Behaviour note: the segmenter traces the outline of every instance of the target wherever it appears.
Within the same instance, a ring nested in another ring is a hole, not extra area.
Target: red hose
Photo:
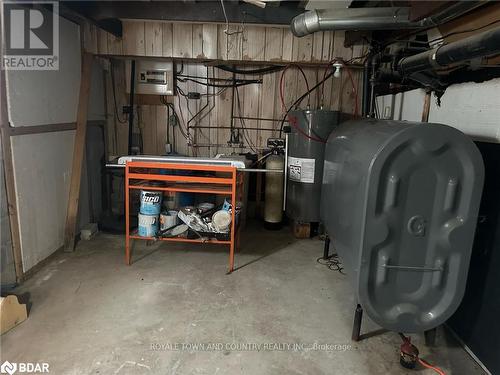
[[[423,366],[436,372],[437,374],[442,375],[446,375],[444,371],[439,368],[432,365],[426,361],[420,358],[418,358],[419,363]]]
[[[428,362],[424,360],[421,358],[419,358],[418,361],[422,366],[426,367],[431,370],[435,371],[437,374],[442,375],[446,375],[445,372],[438,367],[432,365]]]
[[[293,116],[288,115],[288,120],[291,125],[302,135],[309,139],[316,141],[316,142],[327,143],[327,141],[320,138],[311,136],[304,132],[297,123],[297,118]]]

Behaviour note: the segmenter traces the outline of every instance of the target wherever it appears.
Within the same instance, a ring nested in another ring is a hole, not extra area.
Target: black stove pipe
[[[442,68],[452,64],[455,64],[478,58],[494,55],[500,53],[500,27],[475,35],[439,47],[428,51],[401,59],[398,65],[399,72],[403,75],[409,75],[414,73]]]

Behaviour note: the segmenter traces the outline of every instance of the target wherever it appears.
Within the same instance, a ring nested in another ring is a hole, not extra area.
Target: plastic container
[[[162,212],[160,215],[160,229],[163,231],[168,229],[178,224],[178,211],[172,210],[168,210],[170,211]]]
[[[138,216],[138,235],[142,237],[152,237],[156,235],[158,231],[159,224],[158,215],[147,215],[139,213]]]

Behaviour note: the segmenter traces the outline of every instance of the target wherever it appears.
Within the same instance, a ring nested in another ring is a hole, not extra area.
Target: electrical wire
[[[451,36],[466,33],[477,31],[500,22],[500,18],[486,24],[475,28],[466,29],[452,32],[441,36],[428,41],[429,44],[433,43],[440,40],[443,40]],[[382,45],[382,49],[383,49],[392,44],[405,41],[405,39],[396,38]],[[404,36],[407,38],[418,34],[428,30],[429,28],[423,30],[418,30]]]
[[[140,144],[139,147],[141,152],[143,153],[144,151],[144,146],[143,127],[142,116],[141,107],[139,106],[138,105],[136,109],[136,113],[137,115],[135,117],[137,121],[137,127],[139,132],[139,136],[140,140],[139,139]]]
[[[166,102],[165,97],[161,95],[160,99],[162,103],[163,104],[169,107],[172,111],[173,115],[176,120],[177,125],[178,124],[180,132],[185,139],[188,140],[188,136],[187,135],[184,131],[182,127],[182,124],[176,111],[174,103],[170,103]],[[173,126],[172,131],[172,132],[174,136],[174,144],[175,142],[175,130]],[[180,105],[179,103],[179,110],[181,110]],[[182,116],[182,111],[181,114]]]
[[[263,155],[254,162],[250,167],[251,168],[252,168],[257,165],[268,157],[274,153],[271,151]]]
[[[213,104],[205,114],[201,115],[204,110],[208,107],[210,102],[208,98],[217,96],[223,93],[229,87],[232,87],[232,85],[228,85],[228,87],[224,87],[217,92],[215,92],[215,87],[211,86],[207,86],[207,88],[212,87],[214,93],[208,93],[200,94],[200,96],[205,96],[207,99],[207,103],[199,110],[194,114],[192,114],[189,108],[189,96],[185,94],[183,90],[179,86],[178,89],[179,93],[185,98],[188,110],[191,114],[191,118],[187,122],[187,129],[194,128],[190,124],[194,119],[198,118],[198,120],[202,120],[212,112],[215,107],[215,101]],[[206,139],[210,142],[209,136],[204,133],[200,128],[195,128],[195,133],[197,131]],[[207,81],[207,85],[210,78],[208,76],[208,66],[207,68],[206,77],[198,77],[201,78],[205,78]],[[192,76],[184,76],[187,77],[194,77]],[[183,83],[187,83],[182,81],[181,81]]]
[[[208,78],[205,76],[201,76],[184,74],[180,74],[176,76],[181,78],[179,79],[182,81],[183,81],[188,78],[195,79],[201,79],[205,80]],[[233,79],[227,78],[213,78],[213,80],[229,82],[233,82]],[[237,81],[239,83],[243,83],[248,81],[247,79],[237,78],[234,80]],[[200,83],[207,84],[203,82],[202,82]]]
[[[123,123],[121,124],[127,123],[127,120],[122,120],[119,115],[117,104],[116,95],[115,83],[114,72],[114,67],[112,59],[111,62],[110,67],[111,73],[111,80],[114,105],[115,117],[119,123]]]
[[[444,371],[437,367],[424,360],[420,358],[418,358],[418,362],[423,366],[434,371],[435,372],[440,375],[446,375]]]
[[[428,45],[435,42],[439,40],[442,40],[451,36],[458,35],[465,33],[467,33],[477,31],[495,24],[500,22],[500,18],[495,20],[487,24],[474,28],[462,30],[451,32],[440,37],[428,41]]]
[[[344,269],[340,260],[338,254],[334,253],[326,258],[320,257],[317,259],[317,263],[327,266],[330,270],[336,271],[343,275],[347,274],[343,271]]]
[[[220,0],[223,12],[225,18],[225,22],[226,28],[225,26],[224,33],[227,35],[232,35],[236,34],[241,33],[244,31],[240,30],[233,32],[229,32],[229,21],[227,16],[225,7],[224,2],[223,0]]]
[[[184,138],[189,142],[190,142],[189,134],[183,130],[183,124],[185,125],[186,123],[184,119],[184,118],[180,101],[178,103],[178,107],[182,122],[182,123],[179,121],[179,128]],[[172,104],[172,109],[173,107],[175,111],[175,104]],[[177,120],[179,120],[180,119],[178,117]]]
[[[237,105],[239,114],[239,118],[241,125],[243,129],[243,135],[250,149],[255,153],[257,153],[258,152],[255,150],[255,146],[252,141],[251,143],[251,138],[249,134],[247,132],[246,125],[242,117],[242,113],[240,99],[238,88],[239,87],[235,87],[236,98],[237,100]]]
[[[289,116],[288,119],[289,124],[291,124],[293,128],[294,127],[296,131],[306,138],[314,141],[322,143],[326,143],[328,141],[326,140],[321,138],[316,135],[312,136],[308,134],[303,130],[302,130],[298,124],[297,118],[295,117]]]
[[[228,88],[233,87],[233,85],[236,87],[243,86],[251,84],[258,84],[262,83],[262,80],[247,80],[239,82],[240,81],[236,79],[234,83],[229,85],[225,84],[221,84],[207,83],[203,82],[190,78],[178,78],[178,81],[183,82],[191,81],[192,82],[205,86],[209,87],[224,88]],[[185,93],[181,95],[185,96]]]
[[[185,97],[187,96],[181,88],[177,85],[176,84],[176,89],[177,93]]]
[[[210,97],[215,97],[220,95],[228,89],[229,88],[223,88],[218,91],[219,92],[214,92],[210,94],[209,93],[201,94],[199,95],[204,96]]]
[[[272,66],[263,68],[253,69],[237,69],[230,66],[224,65],[216,65],[217,68],[225,71],[237,74],[244,75],[246,74],[251,75],[255,75],[273,73],[283,69],[287,67],[285,66]]]
[[[306,76],[304,71],[300,66],[291,64],[291,65],[286,66],[284,70],[282,72],[280,78],[280,98],[282,106],[283,111],[286,111],[286,105],[284,99],[284,86],[283,86],[285,74],[287,70],[291,67],[295,67],[300,71],[305,82],[306,88],[309,93],[309,83]],[[308,107],[310,107],[310,92],[308,95]]]
[[[167,144],[170,144],[170,126],[170,108],[167,106],[166,105],[167,110],[167,114],[166,131],[166,140]]]
[[[365,54],[353,57],[345,62],[346,64],[350,64],[354,62],[356,60],[361,59],[360,63],[364,63],[364,60],[370,55],[370,51],[369,51],[365,53]]]
[[[299,105],[303,99],[313,91],[315,90],[323,83],[332,76],[333,76],[334,72],[330,72],[327,76],[323,78],[323,80],[319,82],[295,101],[288,109],[284,115],[281,121],[279,136],[281,137],[285,121],[287,120],[289,112],[295,107]],[[303,136],[305,133],[297,126],[298,131],[303,133]],[[293,125],[293,120],[291,124]],[[305,136],[309,137],[307,134]],[[290,119],[289,122],[290,124]]]
[[[176,75],[179,75],[183,73],[184,69],[184,63],[185,62],[181,61],[181,68],[180,72],[177,72],[176,70]]]
[[[401,354],[404,354],[403,350],[403,346],[405,343],[406,344],[414,348],[414,353],[407,355],[411,355],[412,359],[414,358],[417,361],[423,366],[434,371],[435,372],[440,375],[446,375],[444,371],[419,357],[419,353],[417,348],[413,345],[412,346],[410,337],[405,336],[402,332],[398,332],[399,335],[403,341],[404,344],[401,346]]]

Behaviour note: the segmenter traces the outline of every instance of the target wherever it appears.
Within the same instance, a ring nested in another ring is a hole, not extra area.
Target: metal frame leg
[[[363,310],[360,304],[357,304],[355,311],[354,318],[352,334],[352,340],[355,341],[359,341],[360,339],[361,333],[360,335],[362,320]]]
[[[323,258],[324,260],[328,259],[329,255],[330,239],[328,235],[327,234],[325,238],[324,249],[324,253]]]
[[[126,228],[125,229],[125,261],[126,265],[130,265],[131,263],[130,238],[130,206],[129,208],[130,203],[129,180],[129,168],[128,163],[125,168],[125,224]]]
[[[232,175],[232,188],[231,201],[232,207],[231,218],[230,241],[229,267],[228,274],[232,273],[234,269],[234,256],[236,241],[236,216],[235,214],[237,201],[236,199],[237,187],[236,189],[237,181],[237,173],[236,168],[233,168]]]

